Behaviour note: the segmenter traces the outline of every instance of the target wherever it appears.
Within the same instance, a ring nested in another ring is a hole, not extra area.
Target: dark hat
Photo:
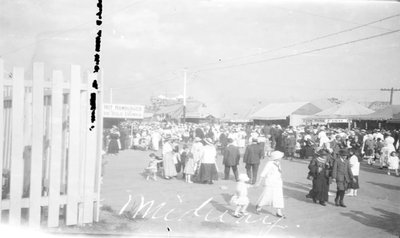
[[[349,154],[347,149],[342,149],[340,150],[339,151],[339,155],[342,156],[348,156]]]
[[[317,155],[321,156],[325,156],[330,154],[326,151],[327,150],[322,149],[319,151],[318,151]]]
[[[233,139],[232,138],[228,138],[228,143],[233,143]]]

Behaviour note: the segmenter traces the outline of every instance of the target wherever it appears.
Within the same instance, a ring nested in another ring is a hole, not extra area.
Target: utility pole
[[[390,91],[390,105],[394,104],[393,103],[393,92],[396,91],[400,91],[400,89],[394,89],[393,87],[389,89],[381,89],[381,91]]]
[[[183,94],[183,123],[187,122],[186,121],[186,95],[187,79],[187,70],[185,67],[184,72],[184,77]]]

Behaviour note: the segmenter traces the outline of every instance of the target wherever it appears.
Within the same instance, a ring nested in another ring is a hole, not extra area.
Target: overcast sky
[[[360,39],[400,29],[400,17],[395,17],[350,31],[307,43],[302,42],[400,14],[400,3],[384,1],[360,1],[322,2],[290,1],[278,2],[251,0],[114,0],[104,1],[102,46],[100,67],[104,70],[105,102],[109,102],[109,88],[114,88],[114,103],[124,103],[129,104],[148,103],[151,95],[179,96],[183,91],[183,68],[188,68],[188,95],[206,103],[209,108],[220,113],[240,112],[258,102],[303,101],[329,97],[336,97],[346,100],[365,101],[388,100],[389,94],[378,90],[384,87],[400,87],[400,32],[342,46],[287,58],[279,58],[311,50]],[[0,55],[4,59],[7,72],[11,72],[13,66],[25,67],[28,78],[32,62],[40,61],[46,64],[46,74],[50,75],[52,69],[62,69],[68,78],[70,64],[80,64],[83,70],[93,70],[94,41],[96,32],[95,22],[97,9],[95,1],[69,0],[0,0]],[[400,92],[394,96],[394,103],[400,103]]]

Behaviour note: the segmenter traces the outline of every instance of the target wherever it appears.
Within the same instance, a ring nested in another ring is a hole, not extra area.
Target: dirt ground
[[[357,197],[345,197],[347,208],[337,207],[333,204],[334,197],[330,196],[328,205],[324,207],[305,197],[311,187],[311,181],[306,179],[308,161],[297,160],[291,161],[283,160],[284,199],[286,219],[278,219],[271,208],[265,207],[261,216],[255,213],[255,203],[262,191],[262,187],[249,188],[250,205],[248,209],[250,215],[240,219],[232,217],[233,207],[228,203],[235,187],[232,173],[231,180],[219,180],[212,185],[204,184],[187,184],[181,178],[166,180],[160,177],[156,181],[144,179],[143,172],[148,162],[148,152],[128,150],[120,152],[119,156],[106,156],[107,161],[102,188],[102,205],[100,222],[83,228],[65,228],[64,232],[81,232],[93,234],[133,234],[134,236],[157,237],[191,236],[204,237],[261,236],[278,237],[399,237],[400,231],[400,177],[388,176],[385,171],[365,164],[361,164],[360,181],[360,189]],[[144,203],[153,202],[152,208],[146,213],[146,207],[138,210],[142,198]],[[221,179],[223,174],[222,158],[218,157],[218,165]],[[241,173],[246,171],[242,162],[239,167]],[[331,193],[335,193],[335,183],[330,186]],[[266,161],[262,161],[261,170]]]

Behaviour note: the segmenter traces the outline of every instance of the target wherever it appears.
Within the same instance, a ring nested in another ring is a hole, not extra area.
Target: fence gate
[[[102,78],[100,74],[82,73],[80,67],[75,65],[71,66],[70,79],[66,80],[61,71],[52,71],[51,80],[45,80],[44,67],[43,63],[33,63],[32,80],[24,79],[24,68],[14,68],[12,74],[5,74],[3,60],[0,58],[0,101],[4,102],[0,109],[0,170],[2,174],[0,178],[0,222],[14,224],[28,224],[32,226],[39,226],[56,227],[60,225],[77,225],[98,221],[99,210],[101,162],[102,108]],[[92,126],[90,98],[90,93],[96,93],[96,119],[93,130],[88,130]],[[98,80],[99,90],[93,90],[92,85],[93,80]]]

